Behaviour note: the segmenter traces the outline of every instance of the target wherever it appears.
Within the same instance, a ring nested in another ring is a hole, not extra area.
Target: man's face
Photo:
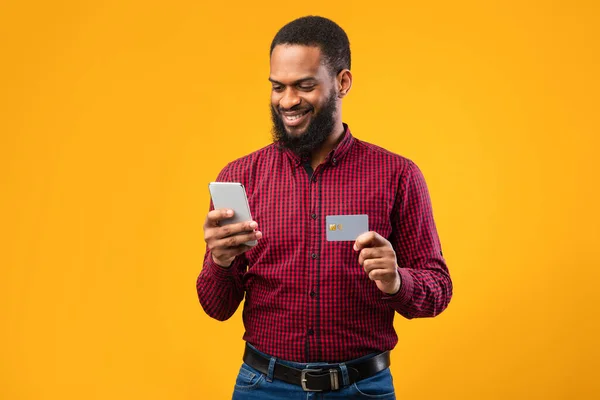
[[[271,55],[271,71],[269,79],[272,83],[271,102],[271,110],[273,122],[274,139],[302,156],[307,155],[321,145],[333,131],[335,124],[335,116],[337,109],[337,95],[334,89],[335,77],[331,76],[327,67],[321,63],[321,52],[319,48],[299,45],[277,45]]]

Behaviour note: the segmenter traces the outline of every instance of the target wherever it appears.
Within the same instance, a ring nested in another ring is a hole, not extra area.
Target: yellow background
[[[455,295],[448,309],[439,318],[408,321],[397,317],[399,343],[393,353],[393,372],[399,399],[590,399],[600,395],[598,349],[599,211],[599,7],[595,1],[485,1],[315,2],[87,1],[3,1],[0,5],[0,318],[0,399],[229,399],[243,351],[241,313],[222,323],[209,319],[198,304],[194,286],[204,252],[202,226],[209,201],[207,185],[227,162],[270,143],[268,47],[278,28],[298,15],[319,14],[335,19],[347,32],[352,43],[354,86],[344,103],[344,119],[358,138],[386,147],[415,161],[426,174],[444,252],[454,281]]]

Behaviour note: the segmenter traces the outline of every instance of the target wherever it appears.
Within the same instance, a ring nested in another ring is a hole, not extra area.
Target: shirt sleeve
[[[232,265],[228,268],[221,267],[215,263],[208,249],[207,249],[202,270],[197,280],[197,291],[200,303],[207,314],[213,318],[223,321],[231,317],[236,311],[244,296],[244,292],[242,278],[246,269],[245,257],[241,256],[236,257]]]
[[[400,183],[394,206],[392,222],[393,228],[390,240],[396,253],[401,281],[400,289],[396,294],[383,297],[397,312],[407,318],[432,317],[442,312],[448,305],[452,296],[452,282],[442,253],[439,239],[434,221],[430,199],[426,184],[422,173],[414,163],[410,162],[400,178]]]
[[[203,267],[197,279],[196,287],[200,304],[208,315],[215,319],[223,321],[231,317],[236,311],[244,296],[243,277],[247,268],[247,261],[244,254],[238,255],[234,260],[229,268],[220,267],[214,261],[207,245],[204,258]],[[216,181],[229,181],[228,166],[221,171]],[[209,208],[209,211],[215,209],[211,200]]]

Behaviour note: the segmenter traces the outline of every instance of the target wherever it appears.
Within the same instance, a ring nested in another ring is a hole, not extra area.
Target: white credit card
[[[326,235],[327,241],[353,241],[362,234],[369,231],[368,220],[368,215],[342,215],[326,216]]]

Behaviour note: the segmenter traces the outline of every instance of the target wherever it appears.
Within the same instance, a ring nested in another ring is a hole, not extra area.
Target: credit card
[[[327,241],[353,241],[362,234],[369,231],[368,220],[368,215],[335,215],[333,216],[326,216],[326,235]]]

